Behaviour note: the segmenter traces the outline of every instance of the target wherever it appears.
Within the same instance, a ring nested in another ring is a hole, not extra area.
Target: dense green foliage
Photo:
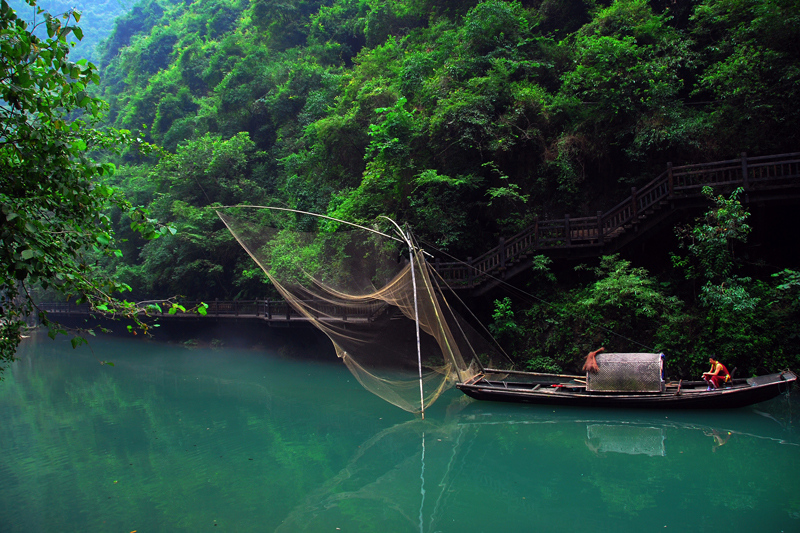
[[[642,0],[542,2],[403,2],[355,1],[274,3],[266,1],[210,0],[191,2],[143,1],[117,25],[103,52],[104,90],[115,126],[127,128],[149,127],[149,139],[173,151],[208,134],[227,139],[246,132],[265,163],[249,170],[262,189],[245,200],[260,203],[271,201],[363,221],[381,212],[412,223],[425,237],[461,256],[475,252],[474,243],[521,229],[535,214],[543,217],[609,207],[632,185],[644,183],[663,169],[664,162],[722,159],[745,150],[752,154],[795,150],[799,115],[793,104],[798,85],[796,1],[706,0],[679,6]],[[758,71],[768,64],[771,83]]]
[[[109,103],[108,123],[124,130],[146,129],[145,139],[174,154],[158,162],[133,151],[123,155],[112,183],[127,191],[131,199],[180,231],[147,244],[130,231],[125,213],[112,212],[124,257],[104,263],[144,298],[181,293],[191,298],[264,297],[271,289],[229,237],[208,206],[240,203],[287,206],[367,223],[380,214],[408,222],[422,239],[458,257],[476,256],[538,217],[593,213],[617,203],[629,190],[662,172],[665,162],[696,162],[728,158],[743,151],[755,155],[798,150],[800,70],[800,9],[796,0],[528,0],[524,1],[364,0],[142,0],[120,19],[100,49],[102,83],[95,94]],[[572,341],[589,322],[624,331],[648,346],[682,347],[702,336],[700,350],[680,364],[681,371],[694,371],[707,354],[723,348],[721,339],[774,354],[764,368],[797,362],[796,340],[772,344],[756,325],[769,317],[764,308],[796,317],[789,290],[737,274],[718,262],[728,261],[714,243],[686,243],[686,253],[660,281],[623,259],[609,258],[582,272],[598,278],[545,295],[560,311],[541,305],[509,315],[516,302],[503,300],[496,325],[510,342],[521,334],[510,325],[525,313],[538,341],[514,347],[518,357],[538,368],[571,368],[579,354],[606,340],[600,328],[579,344]],[[791,269],[780,286],[794,287]]]

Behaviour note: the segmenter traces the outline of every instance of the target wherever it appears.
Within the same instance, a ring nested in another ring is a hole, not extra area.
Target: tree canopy
[[[12,359],[20,336],[20,329],[35,307],[31,294],[33,286],[55,291],[102,308],[124,312],[129,305],[113,298],[115,292],[129,290],[129,286],[111,276],[104,275],[96,266],[101,257],[119,255],[107,208],[113,205],[127,213],[133,227],[152,239],[156,231],[143,210],[135,207],[106,182],[116,167],[112,163],[99,161],[91,155],[114,150],[138,142],[131,132],[97,127],[105,104],[88,94],[89,86],[100,82],[96,67],[85,60],[73,62],[68,58],[71,38],[80,39],[79,14],[73,11],[57,17],[40,10],[38,14],[47,37],[39,39],[36,26],[29,26],[3,1],[0,10],[0,135],[0,268],[0,300],[2,319],[0,326],[0,361]]]

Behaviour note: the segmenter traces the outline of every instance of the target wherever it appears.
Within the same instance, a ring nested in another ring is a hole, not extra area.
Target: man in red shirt
[[[719,388],[721,384],[730,381],[730,374],[727,368],[721,363],[712,358],[708,358],[711,364],[711,370],[703,373],[703,378],[708,384],[708,390],[715,390]]]

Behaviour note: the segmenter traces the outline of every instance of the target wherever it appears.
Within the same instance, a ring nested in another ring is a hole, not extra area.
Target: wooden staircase
[[[563,219],[536,220],[532,226],[508,239],[501,238],[498,245],[477,258],[462,262],[435,262],[435,269],[452,288],[471,290],[477,295],[532,267],[532,256],[540,254],[573,258],[592,257],[615,252],[653,228],[679,210],[709,205],[702,193],[703,186],[711,186],[716,193],[727,193],[741,186],[744,191],[743,203],[775,201],[800,198],[800,152],[791,153],[748,158],[745,152],[738,159],[674,167],[669,163],[666,170],[642,188],[632,188],[630,196],[605,213],[598,211],[596,216],[572,218],[567,214]]]

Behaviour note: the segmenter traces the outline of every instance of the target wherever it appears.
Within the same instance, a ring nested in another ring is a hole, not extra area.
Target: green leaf
[[[88,344],[87,340],[85,338],[81,337],[73,337],[70,342],[71,342],[72,348],[74,349],[81,345],[82,344]]]

